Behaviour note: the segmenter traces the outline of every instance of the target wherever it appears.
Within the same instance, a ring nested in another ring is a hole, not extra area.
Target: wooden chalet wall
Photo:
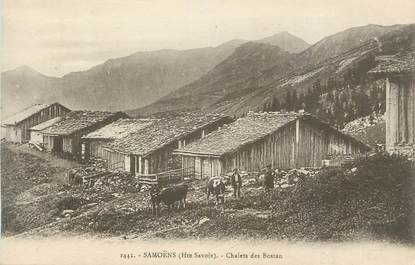
[[[115,152],[105,149],[103,151],[103,158],[107,161],[107,165],[109,170],[115,170],[126,171],[125,163],[126,157],[126,155],[118,152]]]
[[[322,127],[319,124],[312,121],[303,121],[299,123],[299,133],[298,145],[296,148],[296,160],[295,167],[317,167],[321,166],[323,160],[332,157],[341,157],[347,155],[354,155],[363,154],[369,150],[364,146],[336,131],[332,129]]]
[[[6,126],[5,131],[5,137],[6,141],[15,142],[23,142],[22,138],[23,134],[22,128],[19,126]]]
[[[195,177],[198,179],[205,179],[216,176],[219,176],[227,172],[222,170],[223,168],[223,163],[220,159],[216,157],[206,156],[183,156],[183,168],[194,168]]]
[[[43,135],[38,131],[31,131],[31,138],[30,140],[32,143],[41,144],[43,143]]]
[[[61,152],[65,154],[70,154],[81,158],[81,152],[82,148],[81,143],[81,137],[87,134],[103,127],[115,121],[120,118],[125,117],[125,113],[118,113],[108,118],[103,121],[95,123],[95,124],[76,131],[70,134],[66,135],[57,135],[59,136],[52,135],[47,141],[48,145],[52,146],[52,151],[57,152]],[[51,141],[53,144],[51,145]]]
[[[198,129],[187,135],[179,140],[175,141],[152,154],[148,157],[149,163],[149,174],[156,173],[171,170],[178,169],[183,167],[182,160],[182,156],[173,155],[173,150],[180,148],[204,137],[210,133],[218,129],[224,125],[232,121],[232,119],[225,118],[227,119],[221,119],[208,125]]]
[[[386,151],[393,153],[400,153],[411,157],[415,157],[415,150],[414,152],[415,144],[415,81],[413,78],[397,77],[392,78],[388,78],[386,84]]]
[[[251,172],[258,172],[268,164],[275,168],[286,169],[304,167],[320,167],[322,164],[322,160],[331,157],[360,154],[368,151],[367,147],[358,143],[350,138],[331,128],[318,122],[311,120],[296,120],[286,125],[275,132],[254,142],[241,146],[237,151],[220,156],[191,154],[187,155],[183,155],[183,168],[193,167],[197,176],[203,178],[221,175],[231,171],[235,168]]]
[[[103,158],[104,156],[104,151],[103,147],[108,141],[109,140],[99,139],[88,139],[88,152],[90,157],[94,157]]]
[[[248,171],[258,171],[268,164],[271,164],[273,168],[286,169],[304,167],[318,167],[322,165],[322,160],[332,157],[365,153],[367,149],[353,141],[349,138],[335,131],[308,120],[304,121],[297,120],[282,128],[273,134],[259,140],[254,143],[242,148],[231,155],[224,156],[222,160],[223,169],[227,172],[235,168]]]
[[[34,126],[56,117],[66,115],[70,110],[58,103],[54,103],[48,107],[32,115],[26,119],[20,122],[14,126],[6,126],[6,140],[14,142],[25,142],[30,140],[30,128]]]
[[[296,130],[295,123],[291,123],[273,134],[266,137],[246,146],[241,147],[239,150],[229,155],[225,155],[222,160],[222,165],[225,172],[231,171],[235,168],[248,171],[259,171],[268,164],[271,164],[273,168],[291,168],[295,167],[295,148]]]
[[[232,121],[231,117],[225,119],[221,119],[208,125],[193,131],[185,136],[170,143],[144,157],[139,155],[133,154],[126,155],[116,152],[105,150],[104,153],[104,157],[108,162],[110,164],[124,162],[123,170],[128,171],[136,175],[145,174],[153,174],[167,171],[182,168],[182,156],[173,155],[173,150],[179,148],[197,140],[216,130],[220,127]]]

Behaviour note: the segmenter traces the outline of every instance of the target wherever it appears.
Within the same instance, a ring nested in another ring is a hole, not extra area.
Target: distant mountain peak
[[[239,39],[232,39],[232,40],[225,42],[217,46],[220,47],[237,47],[241,45],[242,44],[247,42],[247,40]]]
[[[31,67],[26,65],[21,65],[23,66],[16,67],[15,69],[7,71],[5,72],[18,72],[25,73],[40,74],[40,73]]]
[[[24,65],[18,67],[17,67],[14,69],[3,72],[2,71],[2,75],[16,75],[30,77],[49,77],[39,72],[30,66]]]
[[[281,36],[289,36],[298,37],[292,34],[287,31],[282,31],[277,33],[276,33],[270,36],[270,37]]]
[[[291,53],[299,53],[303,51],[309,47],[311,45],[307,43],[307,42],[300,38],[292,34],[287,31],[284,31],[277,33],[265,38],[257,40],[256,42],[266,43],[270,44],[274,46],[277,46]]]

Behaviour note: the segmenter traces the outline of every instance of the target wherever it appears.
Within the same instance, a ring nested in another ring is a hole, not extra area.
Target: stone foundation
[[[388,148],[388,152],[392,154],[399,154],[404,155],[410,158],[415,159],[415,145],[397,145]]]

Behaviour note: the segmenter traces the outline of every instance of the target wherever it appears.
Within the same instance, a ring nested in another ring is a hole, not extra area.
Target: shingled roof
[[[120,119],[116,121],[101,128],[86,135],[81,138],[86,139],[117,139],[122,138],[130,134],[138,131],[142,129],[147,126],[151,125],[156,119]]]
[[[371,75],[380,75],[411,74],[415,73],[415,51],[408,51],[400,53],[390,56],[380,56],[376,58],[380,63],[374,68],[368,72]]]
[[[15,125],[19,123],[33,115],[50,106],[50,104],[35,104],[37,105],[33,105],[25,109],[18,113],[17,113],[6,119],[2,122],[2,125]]]
[[[189,115],[180,116],[169,119],[163,119],[157,120],[148,126],[135,133],[130,134],[127,136],[120,139],[116,139],[105,147],[107,148],[120,153],[141,155],[145,156],[169,144],[186,136],[215,122],[222,120],[230,120],[229,117],[217,114],[202,115],[196,114],[187,114]]]
[[[297,113],[293,112],[285,113],[274,112],[256,113],[251,112],[245,117],[239,119],[233,123],[225,126],[220,130],[211,133],[204,138],[190,144],[181,149],[176,149],[174,153],[187,154],[195,154],[219,156],[229,153],[233,153],[243,146],[250,144],[259,140],[264,137],[273,133],[298,119],[311,119],[320,123],[321,125],[336,131],[341,134],[350,139],[350,138],[362,145],[369,147],[348,135],[344,134],[328,124],[307,113]]]
[[[72,111],[62,117],[62,120],[56,123],[42,131],[42,133],[46,134],[55,135],[69,135],[83,129],[96,125],[96,124],[107,120],[117,115],[121,116],[122,115],[121,111],[116,113],[103,111]]]
[[[30,130],[35,131],[40,131],[45,129],[60,121],[63,118],[60,116],[53,118],[37,125],[30,128]]]

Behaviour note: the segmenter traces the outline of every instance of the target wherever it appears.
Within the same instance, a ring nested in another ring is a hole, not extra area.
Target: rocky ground
[[[280,183],[272,194],[266,195],[255,179],[248,177],[244,179],[241,199],[233,199],[231,187],[227,187],[225,204],[216,206],[213,199],[206,201],[205,182],[198,180],[188,182],[190,187],[186,208],[170,212],[164,206],[159,217],[152,215],[149,200],[149,194],[145,187],[139,192],[136,180],[123,174],[116,174],[99,178],[91,187],[69,185],[65,179],[65,174],[69,168],[80,166],[72,162],[56,161],[48,154],[36,154],[27,146],[2,145],[2,235],[18,237],[59,236],[63,235],[128,239],[139,238],[242,238],[306,240],[345,240],[373,236],[371,226],[366,223],[372,221],[377,224],[396,223],[395,217],[399,210],[393,210],[402,203],[398,200],[391,200],[387,191],[380,193],[362,192],[359,185],[350,190],[363,195],[349,198],[342,193],[336,181],[326,183],[323,179],[330,179],[331,175],[345,179],[343,173],[352,178],[355,173],[340,171],[322,171],[296,170],[280,173]],[[365,201],[366,193],[371,200]],[[333,193],[339,193],[338,198]]]
[[[64,162],[48,154],[38,152],[25,145],[2,144],[2,180],[3,222],[2,233],[9,236],[15,235],[22,236],[40,235],[51,236],[65,233],[73,235],[87,234],[91,236],[115,236],[123,238],[176,237],[216,237],[218,231],[224,236],[239,236],[270,237],[264,228],[271,215],[271,211],[262,205],[266,200],[262,187],[257,184],[255,179],[245,179],[242,190],[243,198],[238,200],[233,198],[231,187],[227,187],[225,205],[216,206],[214,199],[206,202],[205,181],[196,180],[189,182],[190,188],[187,199],[187,207],[178,211],[170,212],[164,207],[160,216],[156,217],[152,214],[149,202],[149,194],[145,186],[139,192],[136,179],[121,174],[117,174],[97,179],[91,187],[69,185],[66,179],[66,172],[71,168],[81,166],[73,162]],[[213,233],[209,223],[217,225],[221,222],[221,228]],[[243,228],[244,221],[248,226]],[[55,167],[56,163],[62,167]],[[285,183],[285,187],[291,186]]]

